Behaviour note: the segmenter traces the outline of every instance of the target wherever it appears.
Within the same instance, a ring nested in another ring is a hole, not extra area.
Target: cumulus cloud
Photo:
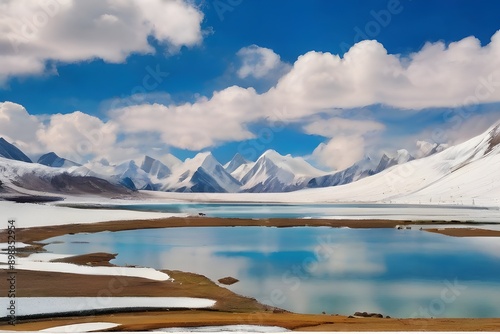
[[[0,136],[4,137],[8,141],[19,147],[21,150],[30,149],[30,151],[34,149],[36,150],[37,143],[36,132],[40,129],[42,125],[37,117],[30,115],[26,109],[21,105],[10,102],[3,103],[0,103]]]
[[[92,156],[106,155],[116,143],[117,130],[116,126],[110,123],[105,123],[98,118],[78,111],[68,114],[56,114],[51,116],[48,124],[44,126],[36,132],[38,140],[48,148],[71,159],[79,161]]]
[[[323,162],[328,161],[327,166],[344,166],[363,153],[348,149],[352,158],[337,164],[324,152],[340,152],[339,142],[355,138],[354,143],[365,143],[365,135],[380,130],[382,125],[368,122],[327,121],[333,115],[342,116],[345,110],[378,104],[386,104],[398,109],[418,109],[500,101],[500,83],[494,80],[500,80],[500,31],[492,37],[491,43],[482,47],[475,38],[467,38],[447,46],[440,42],[426,45],[421,50],[406,57],[389,54],[381,44],[375,41],[365,41],[355,44],[342,58],[336,55],[312,51],[299,57],[290,71],[283,75],[274,88],[259,95],[253,90],[233,86],[214,93],[212,98],[204,97],[192,104],[174,105],[145,104],[115,110],[111,116],[126,132],[155,131],[161,133],[164,142],[181,148],[196,150],[227,141],[234,141],[252,138],[253,134],[248,131],[246,125],[266,118],[287,123],[309,122],[304,128],[307,133],[322,135],[333,140],[317,151]],[[278,60],[272,51],[254,46],[244,52],[267,54],[270,60],[257,62],[261,67],[249,67],[243,74],[258,73],[262,75]],[[317,121],[310,123],[311,117]],[[285,111],[277,114],[275,110]]]
[[[282,62],[279,55],[269,48],[260,47],[256,45],[252,45],[238,50],[237,55],[241,61],[241,65],[237,72],[238,76],[242,79],[249,77],[252,77],[258,79],[268,76],[275,75],[281,75],[289,69],[289,65]]]
[[[21,105],[10,102],[0,102],[0,135],[29,155],[33,157],[52,151],[73,161],[83,163],[90,159],[99,158],[106,158],[112,161],[119,162],[129,159],[141,157],[150,151],[144,151],[140,145],[150,141],[149,137],[143,138],[142,142],[129,140],[134,137],[130,135],[123,140],[118,140],[119,128],[112,122],[104,122],[98,118],[78,111],[67,114],[41,115],[33,116]]]
[[[356,162],[362,159],[364,154],[365,142],[363,136],[338,136],[331,139],[326,143],[322,143],[312,152],[312,158],[319,161],[321,163],[326,166],[334,168],[337,170],[342,170],[350,166]]]
[[[321,143],[313,152],[311,158],[315,160],[322,165],[340,170],[348,167],[362,158],[365,152],[365,137],[383,131],[386,127],[381,123],[370,120],[355,120],[336,117],[328,119],[318,119],[304,126],[304,131],[309,134],[315,134],[330,138],[327,143]]]
[[[338,55],[313,51],[299,57],[292,68],[268,94],[274,101],[286,101],[289,106],[305,112],[309,111],[334,108],[352,108],[378,104],[382,104],[405,109],[421,109],[433,107],[452,107],[460,105],[494,102],[500,101],[500,32],[496,32],[487,46],[481,46],[479,40],[473,37],[469,37],[457,42],[446,45],[442,42],[426,44],[421,50],[407,56],[389,54],[382,44],[376,41],[363,41],[355,44],[342,58]]]
[[[41,144],[64,151],[64,145],[73,145],[88,140],[88,132],[95,128],[107,134],[101,147],[89,150],[95,155],[104,154],[104,147],[116,145],[117,138],[129,137],[146,138],[152,133],[166,145],[192,150],[199,150],[226,142],[250,139],[255,137],[248,125],[265,119],[303,125],[303,132],[324,136],[329,140],[315,149],[314,156],[326,166],[342,169],[362,158],[370,135],[380,133],[385,127],[376,121],[352,120],[347,111],[351,108],[381,104],[389,105],[400,114],[406,109],[418,110],[428,108],[500,102],[500,32],[496,32],[488,45],[482,46],[473,36],[448,45],[440,42],[427,44],[420,50],[407,56],[389,54],[381,44],[375,41],[364,41],[356,44],[342,57],[332,54],[313,51],[299,57],[290,70],[267,92],[259,94],[252,88],[230,87],[213,93],[212,97],[201,97],[192,103],[176,104],[165,100],[162,104],[141,100],[119,105],[109,112],[107,122],[79,113],[52,116],[47,124],[37,125],[25,112],[17,114],[17,124],[24,122],[31,124]],[[0,71],[0,77],[9,71],[21,72],[16,66],[39,63],[43,72],[45,60],[57,56],[59,60],[66,61],[99,57],[107,61],[122,61],[129,52],[150,52],[146,36],[150,34],[172,46],[193,45],[200,41],[199,26],[202,16],[195,8],[180,0],[163,1],[149,0],[161,12],[167,5],[178,9],[179,13],[193,19],[193,30],[182,37],[169,38],[167,33],[191,21],[171,22],[161,25],[153,24],[157,18],[156,12],[141,12],[136,2],[119,0],[74,2],[68,1],[60,2],[59,13],[46,26],[35,33],[33,42],[18,45],[26,50],[15,56],[8,40],[0,41],[0,61],[5,64]],[[256,58],[240,69],[242,77],[264,77],[275,69],[279,58],[272,50],[251,46],[242,50],[242,57],[249,55]],[[23,2],[6,1],[0,5],[12,12],[15,18],[37,4],[22,6]],[[125,41],[110,28],[95,28],[100,25],[126,24],[122,28],[130,34]],[[71,33],[63,29],[70,19],[76,22]],[[9,63],[5,52],[7,47],[17,62]],[[94,20],[85,20],[74,14],[76,9]],[[461,126],[456,132],[457,140],[469,127]],[[132,151],[132,147],[124,147],[122,156]],[[0,26],[0,31],[6,32],[4,21]],[[60,46],[60,41],[68,42],[66,47]],[[69,135],[79,138],[72,142]],[[29,72],[31,67],[22,67]],[[9,114],[3,110],[3,117]]]
[[[0,83],[13,76],[40,74],[45,73],[47,61],[59,61],[69,63],[100,58],[107,62],[116,63],[123,62],[130,53],[154,53],[154,48],[148,42],[148,37],[153,36],[169,51],[175,51],[184,46],[193,46],[200,43],[202,39],[201,23],[203,19],[203,13],[190,2],[183,0],[88,0],[84,1],[62,0],[33,1],[27,0],[7,0],[0,3],[0,61]]]
[[[164,142],[179,148],[194,150],[198,150],[228,141],[238,141],[253,138],[253,134],[246,128],[246,124],[253,122],[260,117],[257,104],[258,96],[253,88],[246,89],[234,86],[220,92],[216,92],[211,99],[201,98],[194,103],[188,103],[181,105],[144,104],[113,110],[110,114],[114,122],[119,125],[120,129],[127,133],[139,133],[152,132],[159,133]]]

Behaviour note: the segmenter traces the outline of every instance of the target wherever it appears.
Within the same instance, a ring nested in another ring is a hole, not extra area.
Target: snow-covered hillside
[[[500,205],[500,124],[497,124],[484,133],[465,142],[425,158],[410,161],[404,164],[394,166],[378,174],[347,185],[319,189],[298,191],[291,196],[301,197],[306,201],[338,201],[342,202],[355,201],[390,201],[396,203],[451,203],[469,205]]]

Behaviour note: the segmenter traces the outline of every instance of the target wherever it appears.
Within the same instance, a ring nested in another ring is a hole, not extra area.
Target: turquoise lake
[[[377,229],[357,229],[317,227],[278,228],[262,227],[220,227],[198,228],[170,228],[68,235],[48,239],[46,248],[49,252],[67,254],[81,254],[95,252],[119,253],[113,263],[120,265],[135,265],[200,273],[214,280],[227,276],[235,277],[241,281],[227,288],[237,293],[256,298],[261,302],[296,312],[307,313],[352,314],[357,311],[376,312],[395,317],[500,317],[500,238],[456,238],[415,230]]]
[[[351,203],[305,204],[258,203],[215,203],[177,202],[175,203],[154,203],[132,204],[119,204],[99,205],[98,208],[105,208],[151,212],[160,212],[178,214],[197,215],[204,212],[208,217],[261,219],[276,218],[310,218],[333,217],[369,217],[386,219],[392,216],[404,217],[404,219],[421,220],[430,219],[457,220],[464,221],[473,216],[482,217],[482,221],[491,221],[490,217],[497,221],[500,213],[498,209],[474,206],[419,205],[397,204]]]

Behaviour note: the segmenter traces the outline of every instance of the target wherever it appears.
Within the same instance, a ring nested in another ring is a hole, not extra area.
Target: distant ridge
[[[28,163],[32,163],[32,160],[28,157],[20,150],[15,146],[12,144],[8,142],[2,137],[1,139],[0,137],[0,157],[4,157],[4,158],[13,160],[26,162]]]
[[[373,176],[416,161],[427,161],[426,157],[441,155],[452,148],[447,145],[418,141],[416,146],[420,149],[414,156],[404,149],[384,153],[380,158],[374,159],[368,155],[344,170],[328,172],[317,169],[302,157],[294,157],[290,155],[282,155],[274,150],[267,150],[255,161],[249,161],[238,153],[223,166],[210,152],[199,152],[195,157],[182,161],[171,154],[163,155],[160,160],[146,155],[140,161],[128,160],[115,165],[102,158],[98,161],[90,161],[82,166],[72,161],[60,157],[54,152],[46,153],[38,159],[38,164],[65,169],[68,175],[90,176],[107,181],[111,184],[128,188],[132,190],[146,190],[172,192],[255,193],[270,193],[289,192],[309,188],[322,188],[356,183],[366,178],[374,180]],[[0,157],[21,162],[32,162],[20,149],[0,137]],[[483,134],[482,153],[485,154],[496,149],[500,143],[500,125],[496,124]],[[456,170],[467,164],[467,160],[456,166]],[[461,158],[458,154],[450,160]],[[422,179],[418,184],[424,184]]]
[[[60,168],[67,168],[75,166],[81,166],[81,165],[72,161],[59,157],[56,153],[52,152],[45,154],[40,157],[37,162],[38,163],[46,166]]]

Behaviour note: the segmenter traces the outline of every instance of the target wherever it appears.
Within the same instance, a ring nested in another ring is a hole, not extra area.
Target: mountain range
[[[453,150],[460,146],[448,148],[442,145],[419,142],[420,150],[417,157],[410,155],[408,151],[401,149],[391,155],[386,153],[379,160],[367,156],[346,169],[328,173],[314,167],[301,157],[284,156],[273,150],[266,151],[255,161],[249,161],[240,154],[236,154],[229,162],[223,165],[209,152],[203,152],[183,162],[172,155],[165,156],[162,161],[146,155],[140,163],[133,160],[114,165],[106,160],[94,161],[82,165],[60,157],[53,152],[42,155],[35,164],[19,149],[0,137],[0,180],[4,186],[11,185],[11,190],[17,187],[40,191],[70,193],[129,193],[136,190],[147,190],[171,192],[182,192],[233,193],[241,192],[256,193],[270,193],[289,192],[309,188],[321,188],[344,185],[366,179],[372,179],[374,175],[386,173],[418,161],[424,163]],[[498,125],[482,135],[494,146],[498,144]],[[455,155],[452,161],[460,161],[463,157]]]
[[[287,195],[287,200],[291,201],[304,200],[310,201],[345,202],[381,202],[426,204],[447,203],[468,205],[495,206],[500,206],[500,175],[499,171],[500,161],[500,122],[483,133],[460,144],[445,149],[430,156],[394,166],[374,175],[349,184],[319,189],[306,189]],[[274,200],[281,200],[281,196],[274,196]]]

